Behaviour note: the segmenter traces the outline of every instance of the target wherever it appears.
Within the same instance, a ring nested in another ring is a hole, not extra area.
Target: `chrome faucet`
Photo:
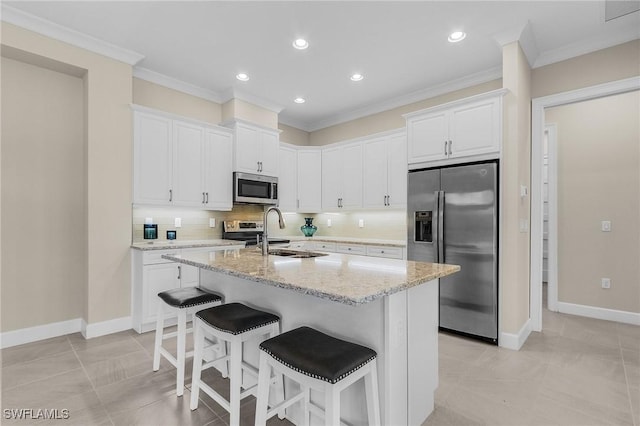
[[[268,214],[272,211],[276,211],[278,215],[279,219],[279,228],[284,230],[285,226],[285,222],[283,216],[281,212],[278,208],[274,206],[270,206],[265,209],[263,220],[264,228],[263,232],[262,251],[263,256],[268,256]]]

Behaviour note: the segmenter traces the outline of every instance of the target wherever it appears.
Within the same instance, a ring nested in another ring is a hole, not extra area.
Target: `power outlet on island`
[[[602,278],[601,281],[601,285],[602,289],[610,289],[611,285],[611,281],[610,278]]]
[[[174,221],[174,225],[176,228],[180,228],[181,226],[181,218],[175,218]]]

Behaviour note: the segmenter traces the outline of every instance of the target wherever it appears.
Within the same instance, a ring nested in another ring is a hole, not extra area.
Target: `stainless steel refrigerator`
[[[440,303],[439,328],[498,344],[498,161],[486,162],[439,168],[410,171],[408,175],[408,260],[455,264],[462,266],[460,271],[440,280]]]

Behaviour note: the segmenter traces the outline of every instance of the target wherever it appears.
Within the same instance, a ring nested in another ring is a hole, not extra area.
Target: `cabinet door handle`
[[[448,153],[450,157],[452,154],[452,142],[453,141],[449,140],[449,146]]]
[[[260,163],[258,160],[257,165],[257,172],[260,172]]]
[[[205,192],[203,192],[202,195],[202,204],[206,203],[205,202]]]
[[[447,148],[448,142],[449,141],[445,140],[444,145],[444,154],[446,157],[447,153]]]
[[[172,202],[172,189],[170,189],[169,192],[169,202]]]
[[[209,201],[209,196],[208,192],[204,193],[206,194],[206,202],[208,205]]]
[[[177,279],[180,280],[181,278],[181,266],[178,266],[178,274]]]
[[[300,203],[298,198],[297,200],[297,208],[299,208]]]

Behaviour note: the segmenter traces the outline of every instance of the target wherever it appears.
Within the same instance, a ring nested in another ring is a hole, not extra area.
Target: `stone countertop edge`
[[[419,285],[451,274],[460,270],[460,267],[456,265],[445,265],[451,267],[452,271],[444,271],[414,280],[377,293],[370,294],[365,297],[358,298],[354,298],[307,288],[296,286],[291,284],[273,280],[228,269],[218,267],[208,264],[187,260],[178,255],[165,254],[160,257],[176,262],[240,278],[259,283],[270,285],[275,287],[294,291],[332,301],[354,306],[365,304],[381,298],[385,296],[400,292]]]
[[[204,240],[182,241],[176,240],[176,242],[160,241],[131,243],[130,248],[144,251],[153,250],[181,249],[192,248],[218,247],[233,246],[246,246],[243,241],[217,239],[215,240]]]
[[[399,240],[362,239],[347,237],[326,237],[320,236],[314,237],[284,236],[281,238],[289,238],[293,244],[293,242],[302,242],[306,241],[315,242],[329,242],[339,244],[344,244],[367,245],[378,246],[395,247],[406,248],[406,242]]]

